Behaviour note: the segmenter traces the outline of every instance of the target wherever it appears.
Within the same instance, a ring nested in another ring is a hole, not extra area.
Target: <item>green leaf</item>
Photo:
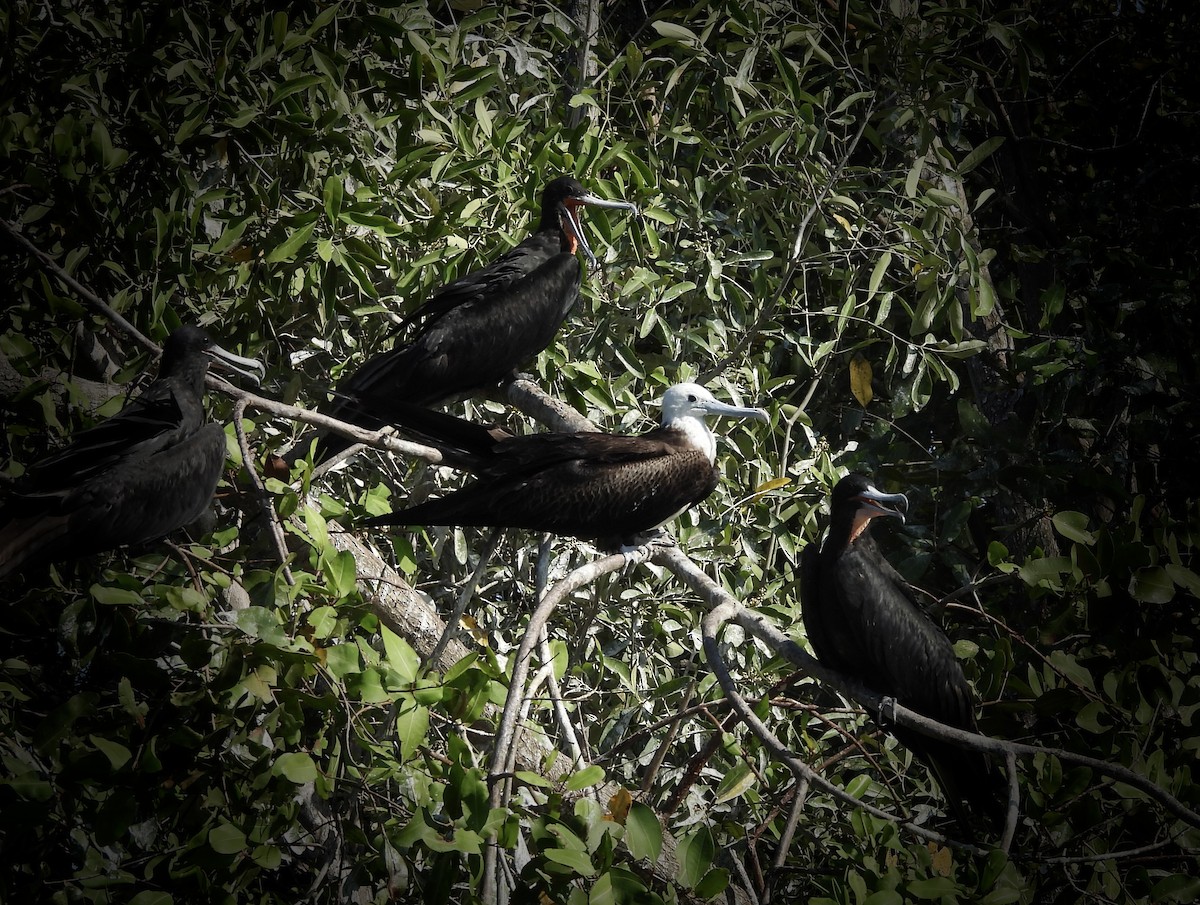
[[[95,747],[107,756],[114,770],[118,770],[128,762],[132,755],[128,748],[120,744],[92,734],[89,739]]]
[[[208,841],[211,848],[219,854],[235,854],[241,852],[246,846],[246,836],[241,830],[229,823],[222,823],[210,831],[208,835]]]
[[[915,898],[930,900],[954,895],[958,888],[956,882],[948,877],[933,877],[925,879],[913,880],[906,885],[906,892]]]
[[[868,283],[867,302],[875,295],[892,260],[892,256],[891,252],[886,252],[878,258],[873,268]]]
[[[590,765],[573,774],[567,781],[566,786],[567,791],[577,791],[597,784],[603,781],[606,772],[599,765]]]
[[[325,81],[325,76],[318,74],[306,74],[287,81],[273,92],[269,105],[274,106],[289,97]]]
[[[99,584],[93,584],[90,589],[90,596],[98,603],[105,605],[142,605],[145,600],[136,592],[128,589],[104,586]]]
[[[344,183],[342,177],[337,175],[332,175],[326,178],[323,190],[323,201],[325,210],[330,221],[336,223],[340,212],[344,193]]]
[[[415,755],[420,746],[426,743],[430,719],[428,708],[405,696],[398,700],[395,721],[395,736],[399,740],[402,760],[407,761]]]
[[[380,631],[388,664],[400,675],[402,681],[410,683],[416,680],[420,669],[420,658],[408,643],[385,626],[381,626]]]
[[[711,899],[723,892],[728,887],[729,879],[729,872],[724,868],[716,868],[708,871],[695,887],[694,892],[697,897],[703,899]]]
[[[298,785],[315,781],[318,775],[317,766],[309,754],[302,752],[290,752],[279,756],[275,761],[272,770],[277,775],[281,775],[290,781]]]
[[[1171,600],[1175,593],[1174,583],[1164,567],[1149,567],[1140,569],[1134,574],[1130,582],[1128,590],[1131,596],[1137,601],[1147,603],[1165,603]]]
[[[668,21],[659,20],[651,23],[653,28],[663,37],[693,46],[697,44],[698,38],[696,33],[684,26]]]
[[[652,808],[641,802],[635,801],[631,805],[626,821],[625,842],[631,854],[636,858],[644,858],[653,863],[657,862],[661,853],[663,837],[660,821]]]
[[[1053,526],[1060,534],[1069,540],[1088,545],[1095,543],[1096,537],[1093,533],[1087,530],[1088,516],[1081,512],[1068,510],[1055,513],[1052,519]]]
[[[580,876],[591,877],[595,875],[596,871],[588,855],[584,852],[568,848],[548,848],[543,852],[547,860],[566,866]]]
[[[679,882],[690,888],[694,888],[704,877],[710,869],[715,852],[715,844],[710,830],[703,826],[680,841],[677,851],[679,866]]]
[[[977,291],[973,312],[975,317],[985,317],[992,313],[996,304],[996,297],[994,288],[990,280],[984,275],[978,280]]]
[[[338,597],[345,597],[355,592],[357,575],[355,558],[352,552],[346,550],[336,551],[334,556],[324,558],[324,571],[329,585]]]
[[[1200,895],[1200,877],[1177,873],[1160,880],[1151,888],[1151,901],[1156,902],[1171,902],[1188,903],[1195,902]]]
[[[895,889],[881,889],[873,893],[864,900],[863,905],[903,905],[903,898]]]
[[[1175,584],[1186,589],[1194,596],[1200,598],[1200,575],[1184,566],[1171,563],[1164,567],[1167,573]]]
[[[979,145],[966,155],[958,165],[957,170],[959,176],[965,175],[977,167],[997,150],[1005,141],[1003,136],[989,138]]]
[[[290,261],[303,246],[309,241],[315,226],[315,222],[311,222],[292,231],[286,240],[274,248],[266,257],[266,263],[276,263]]]
[[[312,629],[312,637],[319,639],[326,639],[336,630],[338,616],[337,611],[334,607],[326,605],[317,608],[308,615],[307,620]]]
[[[743,760],[737,764],[733,769],[726,773],[719,785],[716,792],[716,802],[720,803],[738,797],[754,785],[757,781],[757,776]]]
[[[172,895],[166,892],[157,890],[143,890],[135,895],[129,900],[128,905],[173,905],[174,900]]]
[[[1023,581],[1032,586],[1036,586],[1044,582],[1055,585],[1062,574],[1072,571],[1072,562],[1066,557],[1059,556],[1055,557],[1044,557],[1030,560],[1020,568],[1020,575]]]
[[[342,679],[349,674],[358,673],[361,669],[359,658],[359,651],[357,645],[352,643],[341,643],[326,649],[326,666],[335,677]]]

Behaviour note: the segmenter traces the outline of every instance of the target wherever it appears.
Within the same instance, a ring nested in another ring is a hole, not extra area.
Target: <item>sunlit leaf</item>
[[[849,364],[849,372],[851,392],[860,405],[866,407],[873,399],[872,379],[873,375],[870,362],[860,353],[856,353]]]
[[[318,775],[317,766],[309,754],[302,752],[290,752],[281,755],[276,759],[273,768],[276,773],[285,777],[290,781],[297,784],[302,784],[314,781]]]
[[[208,835],[208,841],[211,848],[219,854],[235,854],[241,852],[246,846],[246,836],[241,830],[229,823],[222,823],[212,829]]]

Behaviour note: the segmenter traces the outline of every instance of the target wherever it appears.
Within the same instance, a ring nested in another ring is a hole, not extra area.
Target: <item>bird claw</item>
[[[881,723],[895,723],[895,709],[897,702],[895,697],[891,696],[885,696],[881,698],[879,710],[879,719]]]
[[[622,569],[622,574],[627,574],[639,563],[651,557],[656,548],[668,548],[675,545],[675,539],[666,529],[659,527],[633,537],[634,543],[621,545],[617,550],[627,559]]]

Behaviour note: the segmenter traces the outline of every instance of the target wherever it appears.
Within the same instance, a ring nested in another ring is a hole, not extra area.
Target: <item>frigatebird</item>
[[[210,503],[226,458],[224,427],[206,421],[203,404],[205,375],[212,359],[255,379],[264,372],[262,364],[221,349],[202,328],[185,325],[172,332],[164,346],[158,377],[115,416],[79,434],[67,448],[30,466],[0,511],[0,578],[34,559],[59,561],[157,539],[196,519]]]
[[[422,406],[434,406],[492,386],[509,377],[549,345],[577,301],[583,274],[576,252],[581,249],[593,265],[597,262],[583,231],[578,209],[584,205],[637,211],[635,204],[606,200],[590,193],[574,178],[563,175],[546,184],[542,196],[540,221],[536,232],[494,262],[437,290],[424,305],[407,318],[403,324],[420,323],[410,340],[372,358],[338,386],[330,415],[376,430],[386,422],[383,414],[393,401]],[[315,457],[318,462],[351,445],[349,440],[327,433],[320,438]]]
[[[522,528],[600,541],[609,547],[632,543],[637,535],[662,525],[709,496],[719,483],[715,462],[716,440],[703,419],[709,416],[768,419],[765,410],[721,404],[705,387],[683,382],[668,389],[663,398],[660,426],[639,436],[594,432],[570,433],[548,432],[517,436],[430,410],[412,410],[403,420],[402,428],[443,451],[446,463],[477,475],[477,480],[456,492],[369,520],[368,525],[448,525]]]
[[[948,638],[916,605],[912,588],[884,558],[869,531],[872,519],[889,516],[904,522],[908,504],[905,494],[880,492],[865,476],[851,474],[841,479],[833,489],[828,534],[822,547],[810,542],[801,555],[801,604],[806,633],[819,661],[880,694],[893,698],[911,710],[959,729],[977,732],[973,694]],[[1000,779],[986,755],[891,724],[886,728],[932,770],[961,826],[972,833],[971,813],[998,825],[1002,811]]]

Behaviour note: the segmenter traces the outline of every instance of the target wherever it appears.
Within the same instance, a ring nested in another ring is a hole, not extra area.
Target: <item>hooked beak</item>
[[[763,408],[757,408],[743,407],[731,405],[715,400],[706,400],[699,404],[704,416],[723,417],[746,419],[754,419],[769,423],[769,415]]]
[[[253,382],[256,387],[260,385],[266,374],[265,366],[257,360],[240,356],[216,345],[205,350],[214,363],[239,374]]]
[[[867,519],[884,516],[898,518],[901,524],[905,524],[908,505],[907,497],[902,493],[891,494],[880,491],[872,485],[854,498],[861,504],[858,512]]]
[[[627,210],[636,216],[640,213],[638,207],[630,202],[604,199],[590,193],[586,193],[582,195],[566,198],[562,205],[565,227],[588,259],[590,266],[595,267],[597,260],[584,234],[578,212],[579,207],[585,205],[602,208]]]

